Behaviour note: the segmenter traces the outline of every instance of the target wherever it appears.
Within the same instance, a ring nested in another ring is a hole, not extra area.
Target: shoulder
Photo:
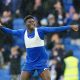
[[[40,32],[41,31],[44,29],[44,26],[41,26],[37,28]]]
[[[18,29],[18,31],[24,32],[26,29]]]
[[[19,29],[19,31],[24,32],[28,29]]]
[[[20,33],[23,34],[24,34],[26,30],[27,29],[20,29],[16,31]]]

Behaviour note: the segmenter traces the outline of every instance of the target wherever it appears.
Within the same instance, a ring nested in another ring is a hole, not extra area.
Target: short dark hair
[[[68,54],[65,54],[64,58],[66,58],[72,56],[73,56],[73,52],[74,51],[70,50],[66,53]]]
[[[58,4],[56,3],[61,1],[60,0],[52,0],[51,3],[53,5]]]
[[[70,50],[67,52],[67,56],[73,56],[73,52],[74,51]]]
[[[35,18],[31,15],[29,15],[24,18],[24,22],[27,22],[25,21],[32,18],[33,19]]]

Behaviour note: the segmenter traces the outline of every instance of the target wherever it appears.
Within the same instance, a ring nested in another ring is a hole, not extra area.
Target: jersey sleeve
[[[59,32],[71,29],[71,27],[69,26],[63,26],[61,27],[40,27],[40,30],[44,33],[48,33]]]
[[[24,33],[24,29],[14,30],[8,28],[2,27],[1,30],[2,31],[7,34],[18,36],[20,36]]]

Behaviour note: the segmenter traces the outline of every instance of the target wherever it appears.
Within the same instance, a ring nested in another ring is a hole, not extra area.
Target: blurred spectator
[[[54,44],[60,43],[61,42],[60,38],[58,34],[53,34],[51,38],[51,41],[54,42],[56,43]]]
[[[46,38],[47,40],[46,39],[47,43],[48,49],[52,49],[54,46],[56,44],[61,42],[59,35],[56,33],[52,34],[54,33],[50,34],[48,34]]]
[[[43,0],[32,0],[34,1],[30,0],[23,0],[21,5],[21,9],[20,7],[22,15],[25,16],[31,14],[35,16],[40,20],[46,16],[46,14],[43,3]],[[42,14],[43,14],[43,15],[42,16]]]
[[[13,29],[17,30],[18,29],[24,29],[25,28],[24,19],[23,19],[19,10],[17,10],[15,14],[15,17],[13,19]]]
[[[3,8],[2,6],[3,11],[6,10],[11,10],[11,0],[0,0],[2,2]]]
[[[51,75],[51,80],[55,80],[56,78],[56,70],[55,69],[57,62],[55,59],[51,59],[49,62],[49,64]]]
[[[7,10],[5,10],[2,15],[1,20],[1,21],[4,25],[10,27],[8,28],[12,28],[12,15],[11,11]]]
[[[79,25],[80,21],[79,20],[79,15],[80,14],[76,13],[74,14],[72,20],[73,18],[72,24],[74,24]],[[72,39],[78,39],[80,37],[79,34],[80,31],[74,32],[73,30],[69,32],[72,34],[70,34]]]
[[[78,14],[73,6],[70,6],[69,12],[66,13],[66,17],[64,21],[65,23],[65,25],[76,24],[78,25],[79,23],[79,14]],[[72,39],[76,39],[79,38],[79,30],[78,32],[74,32],[72,29],[70,32],[69,30],[69,34]]]
[[[51,41],[55,41],[53,42],[55,43],[53,48],[52,49],[52,54],[54,55],[51,55],[51,59],[55,59],[56,60],[56,64],[55,68],[56,72],[56,76],[55,80],[59,80],[63,74],[63,58],[65,54],[64,46],[62,45],[59,37],[57,34],[54,34],[51,39]]]
[[[3,2],[2,1],[4,0],[0,0],[0,16],[2,14],[4,6],[3,8]]]
[[[22,0],[21,7],[20,8],[21,14],[25,17],[27,15],[32,13],[34,2],[34,0]]]
[[[14,46],[16,47],[12,47],[11,49],[10,62],[10,68],[11,80],[19,80],[21,69],[21,63],[20,65],[21,61],[21,55],[22,53],[18,46]]]
[[[67,0],[62,0],[64,7],[66,12],[68,12],[69,9],[72,4],[73,6],[73,0],[69,0],[65,1]]]
[[[13,18],[13,29],[16,30],[21,29],[25,29],[24,19],[23,19],[19,10],[17,10],[15,16],[15,18]],[[23,40],[15,36],[13,36],[14,41],[13,44],[16,45],[17,45],[22,48],[24,47],[24,43]]]
[[[69,51],[66,56],[64,60],[65,64],[64,76],[64,80],[79,80],[78,74],[79,76],[78,66],[79,60],[75,57],[73,56],[73,52],[71,51]]]
[[[1,19],[2,24],[7,27],[11,29],[12,29],[12,15],[11,11],[7,11],[7,10],[3,12]],[[5,36],[4,32],[3,34],[4,40],[3,38],[4,42],[4,44],[5,42],[7,46],[7,43],[10,47],[12,44],[12,36],[10,35]]]
[[[19,9],[20,9],[20,8],[22,1],[23,0],[11,0],[11,10],[13,14]]]
[[[45,17],[46,17],[46,12],[44,8],[43,1],[44,0],[34,0],[34,4],[33,8],[32,15],[37,16],[38,19],[40,20]]]
[[[49,14],[47,18],[48,18],[48,25],[49,27],[53,27],[57,26],[56,20],[54,15],[53,14]]]
[[[68,25],[72,22],[73,18],[73,17],[76,12],[75,8],[72,6],[70,6],[69,10],[66,14],[66,16],[65,21],[64,21],[66,25]]]
[[[56,59],[57,63],[56,64],[55,70],[56,68],[56,79],[54,80],[59,80],[63,74],[63,57],[65,53],[64,46],[63,45],[58,43],[57,45],[56,43],[52,51],[53,52],[53,56],[55,56],[52,58]]]
[[[58,25],[60,26],[64,25],[64,10],[62,6],[60,1],[58,0],[54,2],[56,3],[53,4],[54,11],[55,9],[55,14],[57,21]]]
[[[47,45],[48,49],[52,50],[52,49],[55,45],[56,44],[57,44],[61,42],[60,38],[58,34],[54,33],[54,34],[49,35],[47,39],[47,43],[48,41]],[[52,55],[51,54],[51,56],[52,56]]]
[[[43,26],[47,26],[48,24],[48,22],[46,18],[43,18],[40,22],[41,25]]]
[[[9,10],[14,14],[18,8],[19,9],[20,9],[21,3],[22,0],[0,0],[1,6],[0,4],[1,8],[0,6],[1,10],[0,8],[1,11],[7,10]]]
[[[76,10],[79,14],[80,10],[80,0],[73,0],[73,4],[76,9]]]

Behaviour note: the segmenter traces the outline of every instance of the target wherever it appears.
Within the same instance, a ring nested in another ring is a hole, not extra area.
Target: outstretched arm
[[[21,36],[23,34],[25,30],[23,29],[16,30],[12,30],[3,26],[1,22],[1,19],[0,21],[0,30],[7,34],[15,35],[16,36]]]
[[[73,25],[72,26],[68,26],[56,27],[40,27],[41,31],[45,33],[48,33],[59,32],[71,29],[71,28],[75,30],[76,31],[77,30],[77,26]]]
[[[14,30],[8,29],[10,28],[3,27],[3,26],[0,22],[0,30],[7,34],[9,34],[17,36],[21,36],[24,32],[25,30],[24,29]]]
[[[8,28],[2,27],[1,28],[0,27],[1,31],[5,32],[4,33],[13,35],[20,36],[21,32],[23,32],[23,29],[16,30],[12,30]]]

